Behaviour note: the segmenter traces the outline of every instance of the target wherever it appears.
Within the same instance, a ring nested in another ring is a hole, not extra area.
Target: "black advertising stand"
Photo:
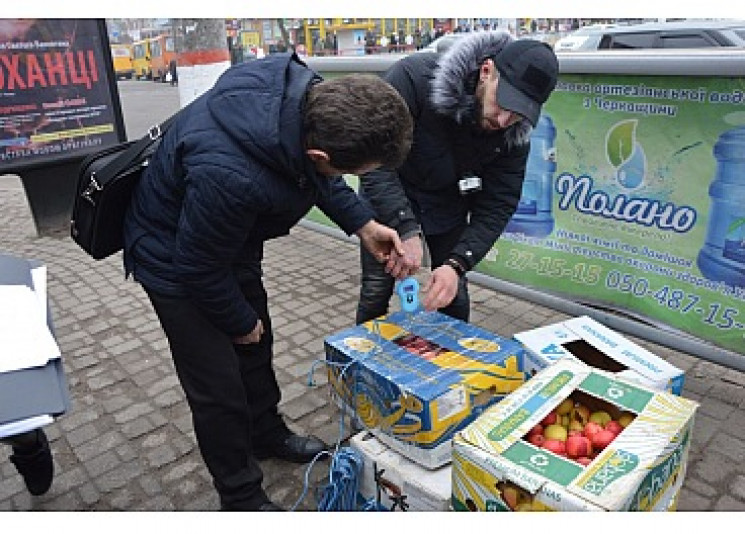
[[[16,32],[12,35],[0,35],[0,115],[0,174],[15,174],[21,177],[38,235],[68,234],[80,162],[89,154],[127,140],[106,27],[105,19],[36,19],[32,26],[23,26],[25,19],[18,19]]]

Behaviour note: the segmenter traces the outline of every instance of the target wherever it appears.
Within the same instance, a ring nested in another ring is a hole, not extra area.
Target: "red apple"
[[[592,452],[592,443],[586,436],[570,436],[566,442],[566,451],[569,457],[574,458],[589,456]]]
[[[570,430],[568,433],[568,437],[577,436],[584,436],[583,432],[580,430]]]
[[[542,435],[544,434],[533,434],[528,437],[528,441],[532,444],[539,448],[543,446],[546,440],[546,438]]]
[[[618,435],[623,429],[624,428],[618,421],[614,420],[610,420],[605,426],[605,430],[608,430],[612,432],[616,435]]]
[[[552,410],[548,415],[544,417],[544,419],[539,423],[544,426],[544,427],[556,423],[558,417],[556,412]]]
[[[615,439],[616,435],[612,432],[608,430],[603,429],[593,435],[591,439],[592,445],[599,450],[603,450],[605,448]]]
[[[543,434],[543,430],[544,430],[543,426],[540,424],[538,424],[533,427],[532,427],[528,433],[528,437],[536,434]]]
[[[579,463],[584,466],[585,466],[589,465],[592,461],[592,459],[588,457],[580,457],[575,459],[575,461]]]
[[[545,449],[555,453],[555,454],[562,455],[566,453],[565,445],[565,441],[547,439],[544,443],[543,448]]]
[[[591,440],[595,434],[604,429],[599,423],[593,422],[588,422],[585,426],[583,432],[585,436]]]
[[[502,491],[503,499],[511,510],[515,510],[517,508],[519,501],[519,493],[515,488],[507,486]]]

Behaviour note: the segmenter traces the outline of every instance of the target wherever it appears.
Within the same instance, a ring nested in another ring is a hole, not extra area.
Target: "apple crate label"
[[[510,511],[510,508],[503,503],[492,499],[487,499],[485,502],[485,510],[488,512],[501,512]]]
[[[637,388],[627,383],[612,380],[607,377],[594,373],[590,373],[582,382],[578,387],[587,392],[631,411],[641,413],[655,395],[654,393]]]
[[[651,468],[632,498],[629,511],[647,511],[653,509],[660,498],[670,486],[674,483],[683,466],[683,460],[688,446],[690,435],[690,431],[686,431],[678,447],[659,464]]]
[[[605,458],[596,465],[588,466],[587,470],[577,482],[577,487],[597,496],[601,495],[606,488],[615,481],[626,475],[633,472],[639,465],[639,457],[631,452],[620,450],[615,450],[610,454],[604,454]]]
[[[571,461],[566,460],[544,449],[539,449],[519,439],[509,448],[504,452],[503,456],[508,460],[515,464],[547,478],[562,486],[567,486],[583,472],[583,466]]]
[[[516,410],[512,415],[492,429],[488,434],[488,438],[493,441],[498,442],[504,439],[523,423],[527,421],[532,415],[540,411],[543,406],[552,401],[560,390],[567,384],[571,382],[574,374],[568,371],[562,371],[554,377],[540,390],[531,397],[526,400],[521,407]]]
[[[552,343],[547,346],[541,349],[540,353],[545,356],[549,359],[553,361],[565,355],[566,355],[566,351],[561,347],[553,343]]]
[[[454,415],[463,412],[468,407],[466,397],[465,388],[461,385],[460,385],[442,394],[436,401],[437,418],[440,420],[448,419]]]
[[[488,433],[488,437],[491,441],[500,442],[511,434],[532,416],[533,412],[532,411],[521,407],[516,410]]]

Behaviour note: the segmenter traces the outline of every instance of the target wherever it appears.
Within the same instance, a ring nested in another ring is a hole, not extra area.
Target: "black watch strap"
[[[466,275],[466,269],[461,263],[461,262],[452,257],[445,260],[444,264],[449,266],[455,270],[459,277],[462,277]]]

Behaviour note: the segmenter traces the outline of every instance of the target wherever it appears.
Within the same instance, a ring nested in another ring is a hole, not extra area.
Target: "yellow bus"
[[[132,48],[130,45],[122,44],[111,44],[111,53],[115,75],[117,80],[123,78],[132,79],[134,72],[132,52]]]
[[[137,80],[144,79],[148,80],[152,79],[152,72],[150,43],[148,39],[144,39],[133,43],[132,45],[134,74]]]

